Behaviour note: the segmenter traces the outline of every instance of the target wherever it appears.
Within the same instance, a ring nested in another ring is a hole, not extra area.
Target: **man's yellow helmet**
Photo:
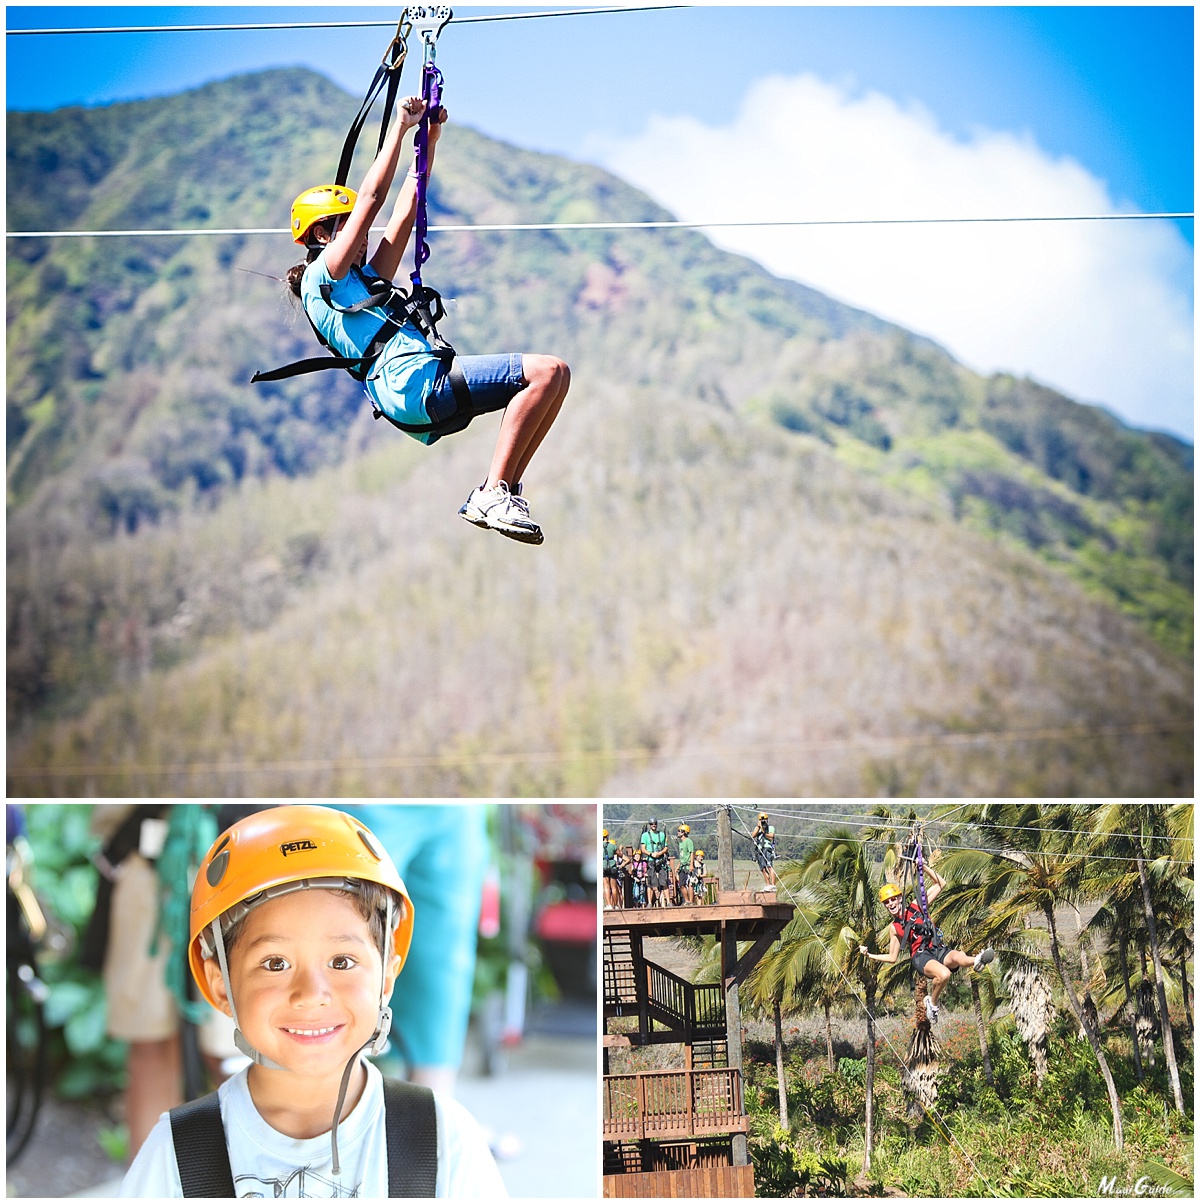
[[[323,220],[348,215],[352,210],[358,196],[353,189],[337,185],[320,185],[306,190],[297,197],[291,206],[291,231],[295,243],[304,244],[313,225]]]
[[[891,899],[902,895],[901,889],[895,884],[887,883],[879,890],[879,901],[885,903]]]

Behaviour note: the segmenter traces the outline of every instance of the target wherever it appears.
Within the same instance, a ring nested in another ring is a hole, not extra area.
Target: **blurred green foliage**
[[[51,1060],[54,1089],[64,1098],[87,1098],[117,1090],[125,1080],[125,1045],[106,1036],[106,1000],[100,976],[77,966],[75,957],[44,962],[42,976],[50,991],[44,1010],[51,1037]],[[37,804],[24,807],[28,834],[34,853],[33,884],[49,913],[70,930],[78,947],[93,910],[98,873],[89,858],[99,845],[89,831],[90,804]]]

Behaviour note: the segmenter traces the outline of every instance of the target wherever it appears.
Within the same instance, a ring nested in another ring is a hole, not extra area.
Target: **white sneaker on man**
[[[928,1020],[932,1023],[937,1020],[939,1009],[934,1005],[930,996],[926,995],[924,1002],[925,1009]]]
[[[501,480],[493,489],[475,487],[459,512],[460,516],[477,526],[489,528],[518,541],[534,544],[542,544],[544,537],[539,525],[531,519],[527,503],[521,494],[519,485],[515,493],[510,491],[507,484]]]

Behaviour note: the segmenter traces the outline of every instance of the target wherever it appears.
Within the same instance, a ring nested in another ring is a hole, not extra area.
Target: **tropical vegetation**
[[[1194,1099],[1193,804],[980,803],[905,812],[879,810],[873,827],[825,828],[800,860],[779,867],[779,897],[794,904],[794,918],[742,987],[743,1013],[769,1016],[745,1050],[746,1096],[753,1118],[751,1147],[760,1195],[894,1193],[934,1196],[1134,1194],[1139,1178],[1159,1194],[1192,1194]],[[971,951],[993,946],[997,959],[979,974],[958,972],[944,992],[937,1024],[925,1020],[921,984],[912,990],[907,955],[893,970],[861,957],[858,946],[887,949],[891,921],[877,900],[884,881],[916,881],[902,857],[914,832],[948,884],[930,910],[951,946]]]

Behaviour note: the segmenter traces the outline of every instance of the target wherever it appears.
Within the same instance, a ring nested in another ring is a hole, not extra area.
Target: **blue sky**
[[[1024,194],[1045,205],[1101,204],[1112,210],[1191,211],[1193,203],[1193,10],[1189,7],[926,8],[832,7],[699,8],[475,24],[452,22],[438,47],[452,118],[518,145],[596,161],[632,179],[682,216],[717,218],[713,204],[751,215],[775,202],[849,212],[849,201],[813,173],[840,171],[883,217],[893,205],[928,206],[942,194],[961,205],[1015,205]],[[1062,254],[1074,264],[1086,250],[1094,268],[1074,286],[1080,297],[1109,289],[1159,296],[1153,329],[1166,328],[1169,347],[1146,347],[1147,334],[1132,334],[1121,364],[1087,366],[1135,315],[1090,312],[1077,330],[1068,327],[1079,302],[1066,293],[1052,310],[1064,323],[1059,341],[1009,319],[1022,305],[1015,282],[998,316],[979,309],[969,330],[942,316],[931,296],[967,287],[930,266],[929,241],[857,239],[858,254],[895,259],[874,289],[869,271],[836,273],[842,242],[714,240],[939,339],[974,368],[1026,371],[1083,399],[1109,405],[1131,421],[1191,435],[1191,286],[1193,223],[1118,223],[1141,231],[1102,233]],[[7,38],[7,107],[25,109],[149,97],[246,70],[305,63],[361,94],[388,39],[387,30],[346,30]],[[393,18],[399,10],[357,7],[7,7],[8,27]],[[911,138],[912,153],[929,158],[935,193],[845,171],[802,129],[757,137],[772,116],[785,112],[862,139],[861,158],[884,160],[880,150]],[[941,238],[947,261],[969,259],[981,270],[1023,254],[1045,261],[1045,242],[974,243],[955,233]],[[1003,170],[1005,179],[1026,180],[1025,192],[974,193],[964,175]],[[931,297],[906,302],[901,285],[919,259]],[[673,162],[670,179],[655,174],[664,149],[690,148],[695,162]],[[540,6],[456,7],[456,16],[534,11]],[[799,159],[791,175],[773,169],[794,154]],[[985,331],[1007,331],[989,346]],[[719,145],[721,162],[703,160]]]

